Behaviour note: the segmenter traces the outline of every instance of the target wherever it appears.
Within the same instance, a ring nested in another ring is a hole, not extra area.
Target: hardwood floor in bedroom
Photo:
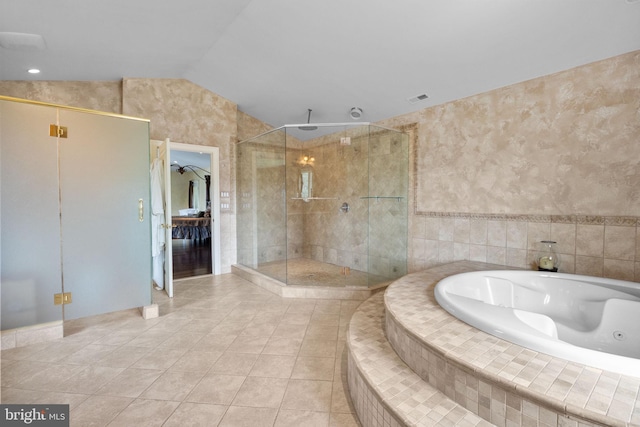
[[[173,278],[178,279],[208,274],[212,274],[211,247],[211,239],[196,240],[188,239],[172,239],[173,257]]]

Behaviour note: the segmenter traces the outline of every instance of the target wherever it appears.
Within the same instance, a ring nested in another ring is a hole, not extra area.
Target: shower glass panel
[[[238,187],[238,263],[275,279],[289,286],[372,287],[399,277],[407,273],[408,137],[405,133],[368,124],[317,124],[317,130],[303,131],[296,125],[288,125],[240,143],[238,147],[237,183]]]
[[[286,282],[287,227],[286,205],[285,201],[286,193],[285,189],[286,171],[285,163],[286,133],[281,130],[276,130],[239,144],[237,155],[237,181],[238,207],[237,221],[238,263],[257,270],[266,275],[282,282]]]

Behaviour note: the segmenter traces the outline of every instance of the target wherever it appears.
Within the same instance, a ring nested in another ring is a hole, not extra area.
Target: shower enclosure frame
[[[409,137],[407,133],[366,122],[349,123],[305,123],[284,125],[237,143],[237,196],[238,264],[266,275],[288,286],[327,286],[368,289],[392,281],[408,272],[408,207]],[[303,278],[292,266],[301,261],[320,261],[333,277],[329,281],[325,272],[314,272]],[[298,180],[302,167],[313,170],[313,197],[300,197]],[[344,242],[319,243],[318,230],[323,230]],[[307,156],[312,165],[300,164],[305,152],[317,154]],[[313,135],[313,139],[301,141],[296,135]],[[393,224],[383,224],[382,220],[389,220]],[[312,125],[314,130],[303,130]],[[356,216],[366,221],[357,221]]]

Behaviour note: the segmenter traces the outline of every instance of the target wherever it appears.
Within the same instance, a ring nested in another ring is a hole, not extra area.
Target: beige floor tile
[[[18,403],[23,403],[27,402],[31,403],[48,404],[55,402],[55,404],[68,404],[71,411],[91,396],[90,395],[82,394],[46,391],[42,393],[39,399],[33,400],[23,400]]]
[[[215,363],[223,353],[219,352],[189,351],[174,363],[168,370],[171,371],[185,371],[206,373]]]
[[[329,412],[324,412],[303,411],[295,410],[287,410],[281,409],[278,414],[274,427],[327,427],[329,423]]]
[[[291,377],[293,379],[308,379],[333,381],[335,358],[311,357],[298,357],[295,364]]]
[[[348,395],[343,388],[344,335],[350,317],[360,301],[283,299],[254,286],[236,276],[230,274],[183,280],[176,287],[176,297],[170,300],[161,292],[153,292],[160,305],[161,318],[147,320],[141,319],[136,309],[65,322],[65,338],[53,342],[6,350],[1,353],[2,403],[57,403],[71,405],[71,426],[166,426],[255,426],[266,425],[306,427],[336,425],[355,426]]]
[[[296,380],[293,379],[289,381],[281,407],[283,409],[306,410],[313,411],[326,412],[330,412],[331,403],[332,381]]]
[[[340,300],[327,299],[321,300],[316,301],[316,305],[313,313],[335,314],[339,314],[341,309],[341,305],[342,301]]]
[[[269,321],[257,320],[255,319],[250,323],[241,331],[240,335],[255,336],[261,336],[268,337],[272,335],[278,325],[278,321]]]
[[[148,348],[143,347],[123,346],[118,348],[105,357],[99,360],[95,365],[103,366],[124,368],[128,368],[152,351]]]
[[[307,326],[306,324],[294,324],[280,323],[271,336],[276,337],[295,338],[300,339],[304,338],[306,332]]]
[[[224,315],[213,313],[220,317],[219,319],[205,319],[207,320],[199,319],[194,319],[185,326],[183,327],[182,331],[187,332],[196,332],[208,333],[221,321]]]
[[[161,331],[147,330],[136,337],[127,343],[126,345],[130,346],[139,347],[148,347],[155,348],[171,337],[173,334],[170,332]]]
[[[281,323],[286,324],[290,324],[307,325],[310,321],[312,312],[304,313],[288,312],[281,318]]]
[[[254,408],[230,406],[219,425],[221,427],[272,427],[277,414],[277,409],[263,408]]]
[[[107,345],[113,345],[118,346],[123,345],[129,342],[138,336],[142,332],[133,330],[127,330],[123,331],[117,331],[113,333],[108,334],[94,342],[94,344]]]
[[[94,364],[114,351],[118,346],[111,346],[95,344],[90,344],[63,359],[63,363],[68,364],[76,364],[83,365]]]
[[[152,370],[144,369],[130,368],[125,370],[111,380],[99,389],[95,394],[137,398],[152,384],[163,374],[163,370]]]
[[[20,385],[22,382],[43,372],[50,368],[50,364],[42,362],[36,362],[21,360],[19,360],[9,365],[2,365],[0,379],[2,387],[14,387]]]
[[[110,381],[123,371],[123,368],[117,368],[94,366],[89,366],[80,371],[67,380],[54,386],[56,391],[72,393],[93,394],[105,384]]]
[[[260,354],[248,376],[279,378],[290,378],[296,360],[295,356],[272,355],[268,354]]]
[[[244,406],[266,408],[279,408],[288,383],[287,379],[257,377],[247,377],[238,392],[232,403],[235,406]]]
[[[70,412],[70,423],[71,427],[90,427],[105,426],[131,403],[133,399],[124,397],[104,396],[91,396]]]
[[[263,354],[284,355],[296,356],[299,352],[303,339],[301,338],[296,338],[278,337],[272,336],[267,343],[264,348],[262,352]]]
[[[50,347],[57,345],[63,345],[63,340],[56,340],[53,342],[49,342],[33,344],[28,346],[11,348],[12,349],[1,350],[1,356],[2,360],[26,360],[35,354],[39,354],[46,351]],[[80,347],[73,350],[73,352],[77,351]]]
[[[230,405],[246,378],[245,376],[240,376],[216,374],[207,374],[194,388],[185,400],[189,402],[198,403],[204,403],[224,405]]]
[[[162,426],[165,421],[174,411],[178,407],[179,402],[138,399],[134,401],[115,417],[108,425],[113,427],[130,426],[143,426],[147,427]]]
[[[234,321],[227,321],[225,320],[212,329],[211,333],[222,335],[224,334],[229,335],[239,335],[245,328],[250,321],[251,320],[241,321],[238,320]]]
[[[197,403],[183,402],[167,420],[162,427],[204,427],[215,426],[219,423],[229,407],[222,405],[218,405]]]
[[[186,332],[181,330],[175,333],[174,335],[163,342],[159,347],[162,348],[168,347],[169,348],[189,349],[196,345],[205,335],[204,333]]]
[[[19,387],[21,388],[33,390],[56,390],[59,384],[66,381],[87,367],[79,365],[62,365],[57,363],[50,365],[50,368],[34,376],[27,378],[20,382]]]
[[[211,372],[216,373],[232,375],[240,375],[245,376],[249,374],[258,357],[258,354],[230,353],[224,352],[216,362],[211,369]]]
[[[322,312],[314,311],[311,318],[310,324],[336,326],[340,324],[340,312],[334,313],[326,313]]]
[[[41,397],[45,392],[38,390],[26,390],[18,388],[6,387],[2,387],[0,394],[1,402],[4,404],[19,404],[27,402],[39,402]]]
[[[146,369],[155,369],[166,370],[179,360],[189,349],[184,348],[165,348],[161,350],[150,352],[131,366],[135,368]]]
[[[269,338],[268,336],[251,336],[239,335],[231,344],[226,351],[236,353],[244,353],[257,354],[261,353],[265,346]]]
[[[25,360],[37,361],[54,363],[67,358],[74,353],[80,350],[87,345],[83,343],[76,343],[66,342],[63,340],[58,340],[42,350],[29,355],[25,354]],[[5,351],[2,352],[2,357],[5,357]]]
[[[361,425],[358,420],[355,414],[347,413],[330,413],[330,420],[329,427],[360,427]]]
[[[349,394],[348,389],[348,385],[345,377],[342,381],[337,380],[333,382],[332,394],[331,413],[353,413],[354,411]]]
[[[315,300],[299,299],[291,300],[289,307],[285,313],[303,313],[311,315],[315,309],[316,304]]]
[[[312,322],[308,325],[306,333],[305,338],[309,339],[318,340],[337,340],[338,336],[338,326],[329,325],[321,324],[317,324]]]
[[[330,357],[332,358],[336,356],[337,341],[333,340],[326,340],[304,339],[298,356],[325,357]]]
[[[164,400],[183,401],[202,378],[205,372],[166,372],[142,393],[141,398],[149,399]]]
[[[237,335],[213,333],[210,333],[205,336],[197,343],[190,349],[196,351],[217,352],[215,351],[224,352],[230,346],[232,342],[236,339]]]

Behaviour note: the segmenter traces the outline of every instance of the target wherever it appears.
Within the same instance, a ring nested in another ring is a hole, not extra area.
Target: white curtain
[[[164,260],[165,238],[165,231],[162,226],[164,222],[164,203],[163,161],[157,157],[153,162],[151,168],[151,208],[152,246],[153,272],[152,276],[156,289],[164,289]]]

